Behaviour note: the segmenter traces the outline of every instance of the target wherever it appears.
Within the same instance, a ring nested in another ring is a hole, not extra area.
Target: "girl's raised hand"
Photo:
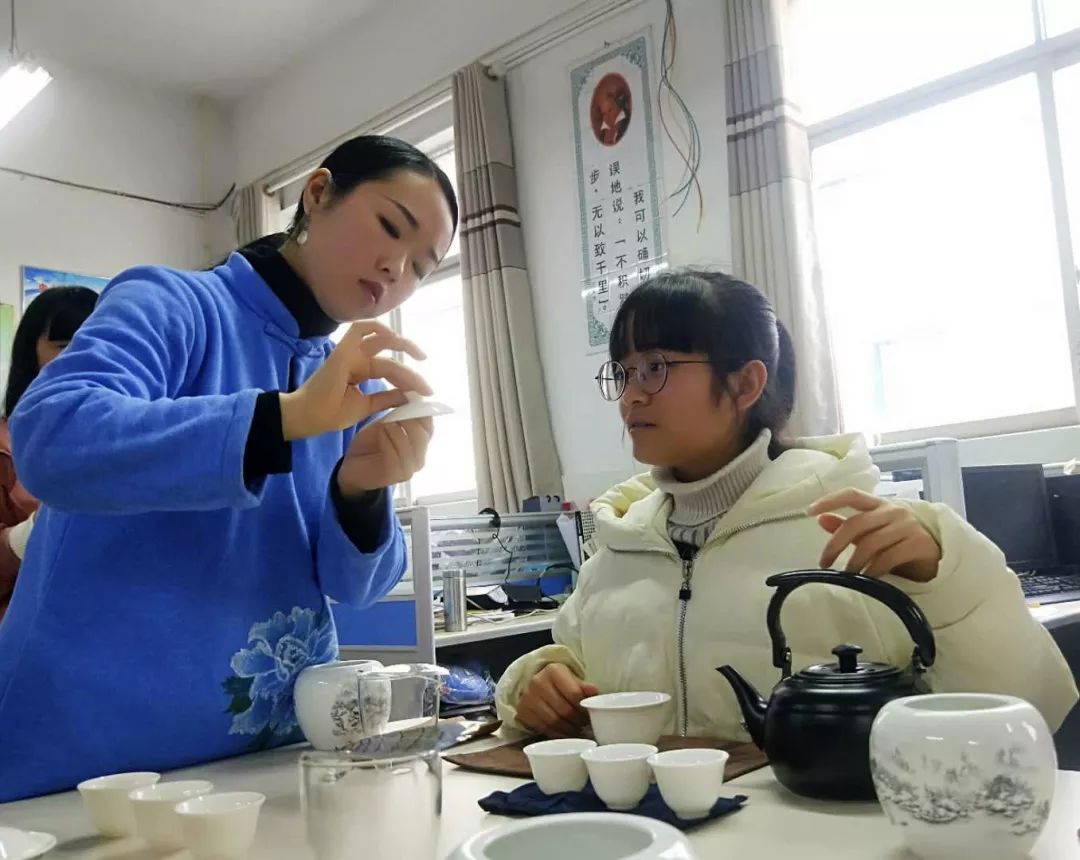
[[[917,582],[928,582],[936,577],[942,552],[937,542],[906,507],[855,489],[846,489],[821,498],[809,508],[809,512],[830,535],[818,564],[827,570],[850,545],[855,549],[844,568],[848,573],[861,572],[874,577],[880,577],[890,573]],[[839,514],[838,510],[850,510],[854,513]]]

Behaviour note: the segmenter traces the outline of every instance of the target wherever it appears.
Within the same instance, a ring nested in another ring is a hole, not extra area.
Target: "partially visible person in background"
[[[12,415],[20,399],[42,368],[58,356],[69,343],[75,332],[90,315],[97,300],[97,294],[88,287],[53,287],[42,292],[28,305],[14,336],[9,374],[4,401],[4,416],[0,421],[0,621],[7,610],[38,504],[18,480],[6,418]]]

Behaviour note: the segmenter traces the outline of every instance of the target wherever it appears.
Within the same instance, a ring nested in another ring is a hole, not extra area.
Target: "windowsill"
[[[881,433],[876,437],[877,443],[882,445],[921,441],[933,438],[953,438],[962,440],[1010,436],[1037,431],[1063,429],[1080,426],[1076,408],[1065,408],[1028,415],[1013,416],[963,423]]]
[[[475,489],[425,496],[411,500],[395,498],[395,508],[400,509],[419,506],[430,507],[449,504],[477,501],[478,495]]]

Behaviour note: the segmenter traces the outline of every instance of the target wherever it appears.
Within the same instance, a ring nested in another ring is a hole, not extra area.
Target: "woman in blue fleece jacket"
[[[258,242],[207,273],[140,267],[117,276],[64,354],[48,366],[23,397],[11,421],[15,457],[25,487],[43,502],[8,613],[0,627],[0,802],[61,790],[94,775],[133,769],[163,770],[299,740],[292,698],[293,681],[304,666],[335,659],[338,644],[327,598],[362,607],[377,601],[400,579],[405,567],[404,543],[388,489],[422,467],[432,429],[430,420],[363,426],[370,415],[404,402],[403,389],[431,393],[422,378],[382,354],[397,350],[422,358],[417,347],[375,322],[356,322],[336,349],[326,336],[342,321],[375,319],[405,301],[449,249],[458,218],[451,182],[431,160],[408,144],[385,137],[360,137],[339,146],[307,181],[293,225],[283,242]]]

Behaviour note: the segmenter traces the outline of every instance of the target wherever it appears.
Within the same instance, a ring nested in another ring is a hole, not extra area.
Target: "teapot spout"
[[[756,746],[763,749],[765,740],[765,719],[767,704],[765,700],[752,685],[730,666],[726,665],[716,669],[731,685],[742,713],[745,726]]]

